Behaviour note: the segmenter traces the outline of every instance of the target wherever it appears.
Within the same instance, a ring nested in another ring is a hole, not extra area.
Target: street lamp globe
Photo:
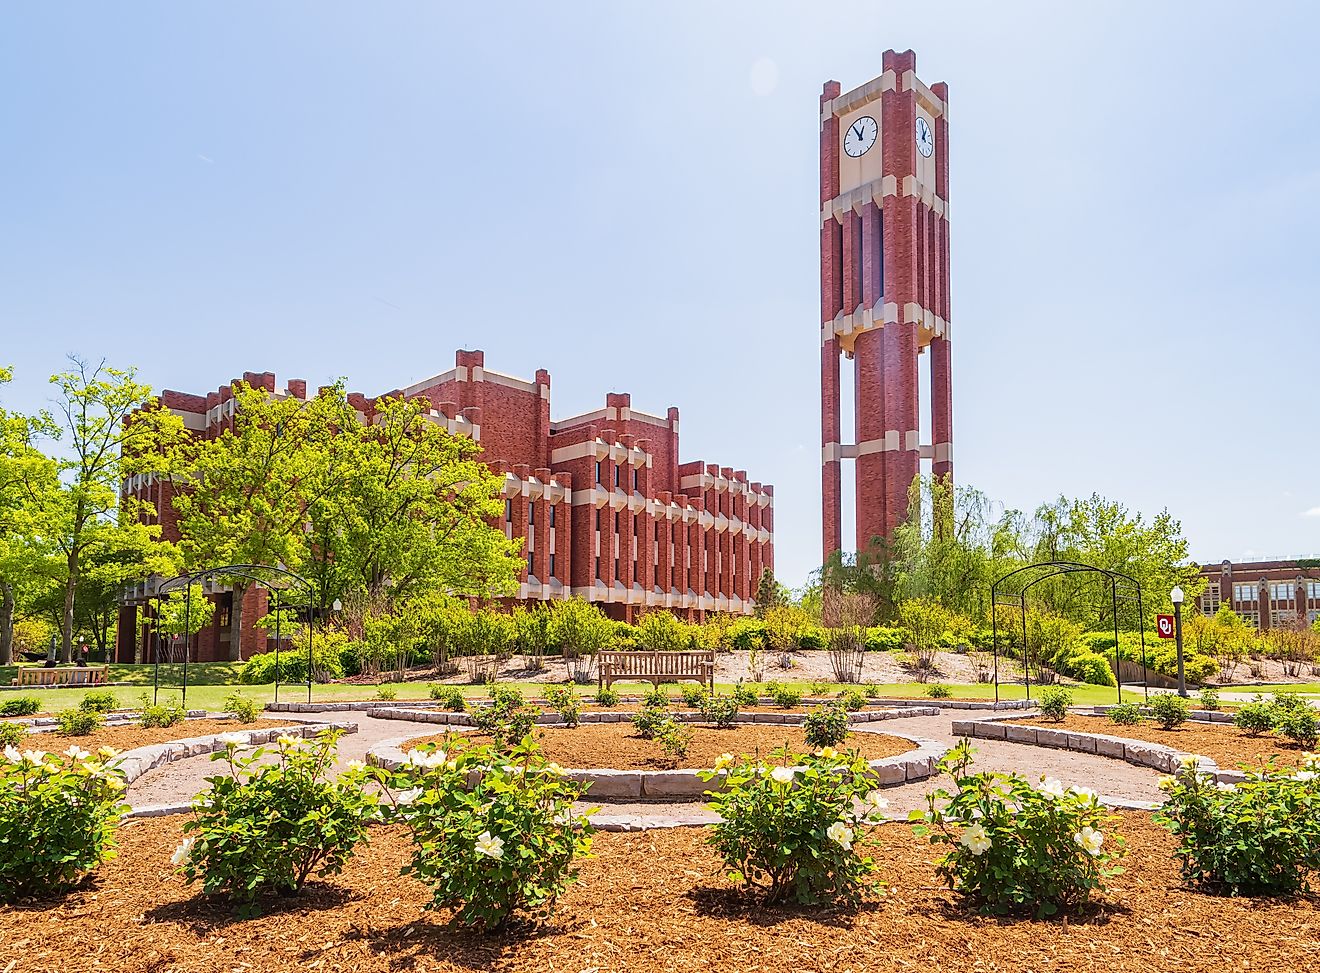
[[[1171,602],[1175,605],[1179,605],[1183,603],[1184,599],[1184,593],[1180,586],[1175,586],[1170,593]]]
[[[333,611],[338,612],[342,609],[342,603],[339,598],[335,598],[332,604]]]

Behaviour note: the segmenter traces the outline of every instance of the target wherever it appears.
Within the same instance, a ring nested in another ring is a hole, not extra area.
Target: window
[[[549,522],[548,526],[551,528],[555,528],[556,510],[556,506],[552,503],[549,507]]]
[[[598,555],[595,559],[594,578],[600,578],[600,558]]]
[[[555,554],[551,553],[548,557],[548,574],[550,578],[554,578],[556,576],[555,567]]]
[[[614,485],[617,489],[621,484],[621,474],[620,467],[616,464],[614,472]]]
[[[620,559],[616,556],[614,560],[614,580],[619,581],[621,578],[621,564]]]
[[[512,499],[506,499],[505,506],[505,518],[506,522],[511,522],[513,514]]]
[[[1320,600],[1320,582],[1315,581],[1311,581],[1306,584],[1308,599]]]
[[[1235,584],[1233,594],[1235,601],[1243,603],[1255,603],[1257,600],[1257,590],[1255,584]]]
[[[1270,585],[1270,597],[1273,602],[1291,602],[1295,594],[1293,585],[1288,583],[1275,583]]]
[[[639,487],[639,470],[635,467],[632,471],[632,487],[634,491],[637,491]]]
[[[529,527],[535,526],[536,519],[535,516],[535,512],[537,505],[534,501],[528,504],[528,519]]]
[[[595,466],[595,483],[600,486],[601,483],[602,465],[601,461],[596,461]]]

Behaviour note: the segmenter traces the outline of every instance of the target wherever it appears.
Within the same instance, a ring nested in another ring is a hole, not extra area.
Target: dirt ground
[[[0,969],[12,973],[167,973],[304,970],[429,973],[433,971],[568,971],[572,973],[876,973],[952,971],[1058,973],[1219,973],[1227,969],[1309,970],[1320,953],[1320,905],[1314,897],[1251,900],[1213,897],[1182,889],[1169,835],[1140,814],[1128,812],[1116,827],[1129,841],[1124,871],[1084,914],[1049,922],[981,917],[950,893],[935,873],[936,852],[902,823],[875,828],[865,848],[880,863],[879,877],[892,891],[872,895],[858,912],[802,907],[768,907],[732,884],[701,829],[602,834],[548,926],[484,937],[450,928],[446,910],[424,912],[428,890],[398,870],[412,846],[398,829],[377,829],[340,875],[311,883],[300,896],[264,901],[261,916],[240,920],[226,903],[208,900],[173,873],[168,858],[181,837],[180,817],[133,822],[120,831],[121,852],[77,892],[0,910]]]
[[[62,751],[75,744],[86,750],[94,750],[102,746],[110,746],[122,751],[144,746],[184,739],[213,736],[226,732],[241,732],[247,730],[265,729],[291,725],[287,720],[259,720],[245,724],[229,719],[193,719],[168,727],[144,728],[135,723],[114,727],[102,726],[88,735],[66,736],[56,731],[30,734],[24,748],[54,752]]]
[[[1306,750],[1288,740],[1268,735],[1252,736],[1232,725],[1196,723],[1188,722],[1167,731],[1150,720],[1132,726],[1112,724],[1107,718],[1070,715],[1058,723],[1037,716],[1013,721],[1054,729],[1101,734],[1160,744],[1213,759],[1223,769],[1236,769],[1242,764],[1256,770],[1271,757],[1279,767],[1298,767]]]
[[[535,736],[546,758],[572,769],[654,770],[711,768],[716,758],[725,753],[767,756],[775,749],[786,746],[794,753],[809,752],[801,726],[766,724],[740,724],[725,729],[694,725],[690,750],[686,757],[675,761],[667,756],[656,741],[644,739],[630,723],[592,723],[573,728],[539,727]],[[911,741],[881,733],[852,731],[839,750],[858,750],[867,760],[874,760],[896,755],[915,748]],[[490,738],[482,734],[464,733],[449,735],[442,734],[410,740],[403,749],[409,750],[424,743],[435,743],[442,748],[460,747],[467,741],[489,744]]]

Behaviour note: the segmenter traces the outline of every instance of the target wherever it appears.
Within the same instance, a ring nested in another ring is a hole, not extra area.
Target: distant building
[[[1263,629],[1294,625],[1301,621],[1311,625],[1320,615],[1320,559],[1294,559],[1236,563],[1226,560],[1217,565],[1204,566],[1200,573],[1209,583],[1199,599],[1202,614],[1213,615],[1224,603],[1251,624]]]
[[[517,598],[529,602],[580,597],[600,605],[611,617],[632,622],[644,609],[666,608],[689,620],[702,620],[707,612],[751,613],[761,571],[773,568],[773,486],[748,480],[747,472],[700,461],[679,462],[679,410],[671,407],[663,417],[632,410],[629,394],[610,393],[600,410],[556,421],[550,419],[550,375],[542,369],[529,381],[486,370],[482,351],[459,351],[453,369],[387,395],[428,400],[431,420],[483,444],[485,462],[504,476],[504,514],[499,525],[510,538],[524,538],[526,557]],[[234,400],[230,385],[202,396],[165,390],[159,398],[196,435],[215,436],[233,420]],[[139,646],[144,661],[155,658],[150,615],[156,580],[129,590],[121,606],[117,659],[130,662]],[[219,585],[207,590],[218,607],[212,624],[199,635],[194,657],[198,662],[226,658],[233,593]],[[179,539],[167,484],[136,476],[125,484],[126,492],[156,507],[166,540]],[[265,592],[253,587],[243,601],[243,657],[266,648],[267,632],[252,624],[265,613]],[[276,395],[307,399],[307,382],[292,379],[278,392],[274,373],[245,373],[242,381]],[[366,422],[371,422],[376,400],[354,392],[348,398]]]

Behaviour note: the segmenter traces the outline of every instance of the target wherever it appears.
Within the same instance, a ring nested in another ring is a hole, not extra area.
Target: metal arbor
[[[1107,579],[1112,609],[1115,644],[1115,673],[1118,702],[1122,703],[1122,683],[1118,644],[1119,635],[1118,608],[1119,600],[1136,604],[1142,651],[1143,691],[1148,700],[1147,663],[1144,630],[1144,615],[1141,584],[1123,572],[1072,561],[1053,560],[1034,563],[1011,571],[996,580],[991,587],[992,643],[994,654],[995,699],[999,702],[999,645],[997,628],[998,614],[995,609],[1000,605],[1016,605],[1021,612],[1022,626],[1022,662],[1027,699],[1030,700],[1030,674],[1026,619],[1026,602],[1028,592],[1037,585],[1049,579],[1065,575],[1092,573],[1100,575]],[[1016,585],[1016,593],[1001,591],[1001,586],[1015,578],[1025,576],[1029,572],[1043,572],[1029,578],[1023,577],[1024,584]]]
[[[180,575],[160,583],[154,596],[158,602],[170,592],[181,587],[185,590],[184,649],[183,658],[181,704],[186,704],[191,617],[191,599],[193,585],[202,580],[217,577],[237,577],[246,579],[277,595],[294,587],[298,587],[305,591],[308,629],[307,666],[306,670],[308,702],[312,702],[315,587],[303,577],[282,567],[254,564],[233,564]],[[282,612],[277,612],[275,635],[275,701],[278,702],[280,682],[279,653],[280,653]],[[158,633],[153,680],[153,703],[158,696],[159,684],[160,650]],[[289,583],[277,585],[256,572],[277,575]],[[304,607],[298,605],[280,607]],[[159,609],[156,616],[159,625]]]

